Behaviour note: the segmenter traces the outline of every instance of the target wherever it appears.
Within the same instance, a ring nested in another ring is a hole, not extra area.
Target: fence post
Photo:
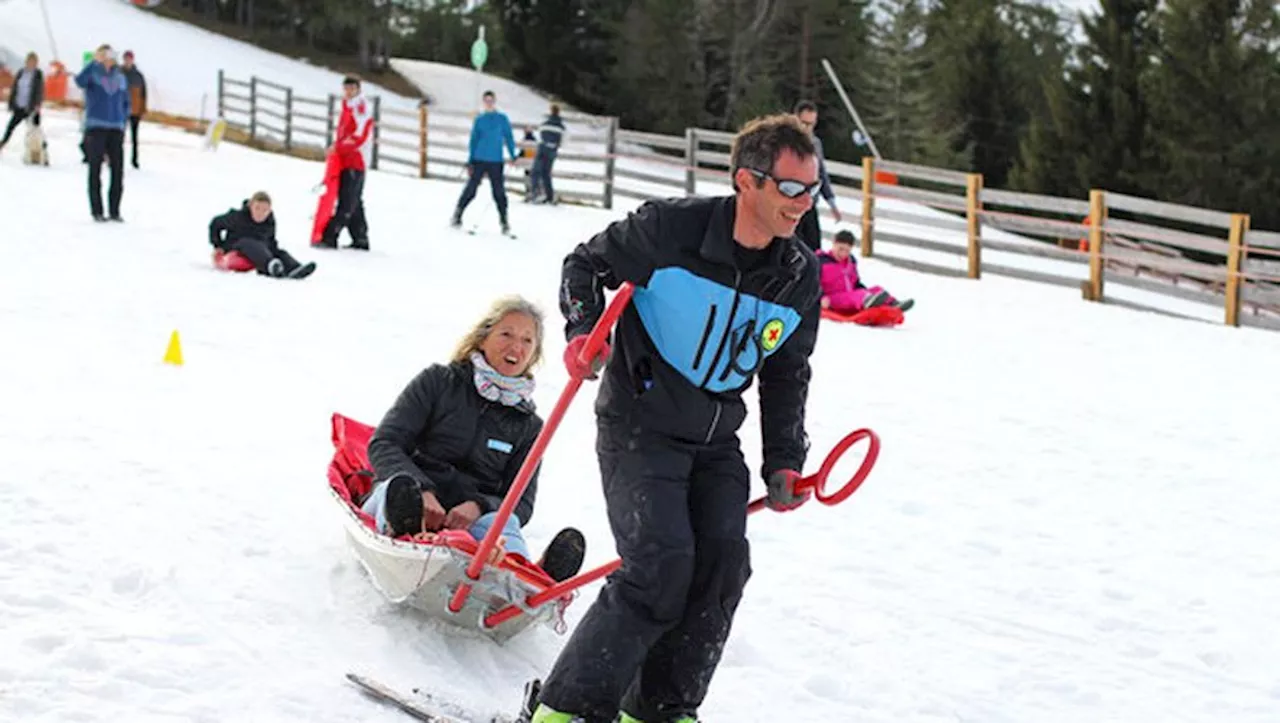
[[[1085,300],[1102,302],[1104,289],[1103,228],[1107,214],[1105,196],[1105,191],[1095,189],[1090,191],[1089,236],[1089,258],[1090,280],[1081,286]]]
[[[422,100],[419,105],[419,178],[427,178],[428,140],[428,109],[426,101]]]
[[[1226,304],[1225,315],[1225,323],[1230,326],[1239,326],[1241,274],[1247,252],[1244,242],[1250,223],[1250,216],[1246,214],[1232,214],[1229,235],[1229,247],[1227,259],[1227,275],[1225,291]]]
[[[873,221],[875,182],[875,161],[874,156],[864,156],[863,161],[861,237],[861,256],[870,257],[873,253],[873,233],[874,225]]]
[[[224,82],[224,73],[223,69],[219,68],[217,74],[217,108],[216,117],[225,117]]]
[[[326,148],[332,146],[334,142],[334,109],[336,98],[335,94],[330,93],[327,99],[328,101],[326,115],[326,140],[325,144]]]
[[[376,170],[378,167],[380,132],[380,96],[374,96],[372,100],[373,130],[370,170]]]
[[[285,91],[284,107],[285,125],[284,146],[286,151],[291,149],[292,145],[292,127],[293,91],[291,87],[287,87]]]
[[[686,196],[692,196],[696,194],[696,174],[695,170],[697,166],[697,132],[695,128],[686,128],[686,140],[685,157],[686,175],[685,186]]]
[[[603,208],[612,210],[613,204],[613,193],[615,181],[615,159],[617,144],[617,134],[619,122],[617,117],[610,117],[606,145],[605,172],[605,178],[603,200]]]
[[[980,220],[981,200],[980,195],[983,185],[983,175],[975,173],[967,175],[966,192],[966,206],[968,241],[968,277],[972,279],[981,279],[981,261]]]
[[[248,138],[252,141],[257,138],[257,75],[251,75],[248,79]]]

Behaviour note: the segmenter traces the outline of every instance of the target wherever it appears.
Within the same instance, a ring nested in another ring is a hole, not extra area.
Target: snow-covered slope
[[[121,0],[45,0],[53,47],[41,11],[42,0],[0,0],[0,45],[21,56],[32,49],[40,55],[44,66],[54,59],[61,60],[72,74],[82,68],[82,54],[108,42],[120,53],[131,48],[148,82],[148,103],[151,108],[190,117],[209,118],[216,112],[217,70],[222,67],[230,77],[246,81],[252,75],[321,95],[340,92],[341,74],[283,56],[181,22],[157,16]],[[389,103],[413,103],[370,82],[365,91],[385,96]],[[69,91],[74,96],[77,87],[70,82]]]
[[[349,668],[433,690],[485,711],[513,705],[523,679],[546,671],[562,640],[542,629],[501,649],[466,631],[442,629],[379,599],[345,548],[324,484],[329,413],[337,410],[374,423],[417,369],[439,359],[494,295],[525,293],[554,315],[558,272],[564,252],[622,212],[517,206],[511,215],[521,241],[451,231],[444,221],[458,186],[373,173],[366,189],[374,252],[316,255],[304,245],[318,165],[228,145],[214,154],[198,150],[199,137],[158,128],[149,133],[145,168],[126,177],[125,225],[94,225],[84,207],[75,117],[54,111],[48,119],[54,166],[31,169],[0,155],[0,196],[23,204],[0,247],[0,401],[0,620],[0,721],[399,721],[343,684]],[[1280,402],[1264,362],[1280,354],[1275,334],[1197,324],[1069,299],[1042,285],[990,278],[979,283],[911,274],[870,259],[862,263],[867,278],[920,301],[904,327],[890,332],[827,324],[819,340],[809,414],[814,469],[825,450],[852,427],[871,426],[885,440],[882,458],[866,487],[843,506],[752,518],[755,572],[704,713],[709,720],[1019,721],[1269,721],[1280,703],[1274,515],[1280,503],[1270,410]],[[591,563],[612,557],[593,454],[589,386],[551,444],[530,538],[539,547],[563,524],[579,525],[589,535]],[[275,195],[283,243],[321,268],[304,283],[214,272],[207,264],[206,220],[260,186]],[[541,370],[537,402],[548,410],[567,377],[554,360]],[[159,363],[169,332],[177,328],[186,346],[182,369]],[[743,429],[751,469],[759,459],[754,415]],[[468,216],[496,225],[482,197]],[[596,587],[569,609],[576,623]],[[553,336],[547,357],[558,360],[564,344]]]

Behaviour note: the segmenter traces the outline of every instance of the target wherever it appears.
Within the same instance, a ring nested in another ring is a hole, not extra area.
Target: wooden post
[[[686,177],[685,186],[686,196],[692,196],[696,194],[696,174],[695,170],[697,166],[697,132],[695,128],[686,128],[686,144],[685,155]]]
[[[1090,280],[1081,287],[1086,300],[1098,302],[1103,301],[1104,279],[1103,242],[1104,237],[1103,228],[1107,214],[1105,196],[1105,191],[1095,189],[1090,191],[1089,238],[1089,258]]]
[[[251,76],[250,87],[249,118],[249,135],[251,140],[256,139],[256,116],[257,86],[258,80],[256,76]]]
[[[603,194],[603,208],[612,210],[613,204],[613,193],[615,181],[615,160],[617,144],[617,134],[619,122],[617,117],[610,117],[609,122],[605,153],[605,180]]]
[[[968,241],[968,277],[972,279],[981,279],[981,248],[979,211],[981,210],[981,200],[980,196],[983,185],[983,178],[981,174],[974,173],[967,176],[966,191],[966,206]]]
[[[866,257],[872,256],[873,250],[873,233],[874,225],[873,221],[875,182],[875,160],[873,156],[864,156],[863,161],[862,199],[861,238],[861,256]]]
[[[372,99],[372,118],[373,122],[370,170],[374,170],[378,169],[380,132],[380,96],[374,96]]]
[[[292,87],[285,88],[284,112],[285,118],[285,127],[284,146],[286,150],[290,150],[292,143],[292,120],[293,94]]]
[[[427,178],[428,140],[428,108],[425,100],[419,104],[419,178]]]
[[[337,97],[333,94],[329,94],[326,116],[326,140],[325,144],[326,148],[330,147],[334,142],[335,127],[334,114],[334,108]]]
[[[1227,275],[1225,291],[1225,323],[1230,326],[1239,326],[1241,275],[1247,250],[1244,243],[1244,238],[1250,225],[1250,216],[1245,214],[1232,214],[1229,235],[1229,248],[1227,258]]]
[[[225,91],[224,73],[223,69],[219,68],[217,74],[217,108],[216,117],[225,117],[225,101],[224,97]]]

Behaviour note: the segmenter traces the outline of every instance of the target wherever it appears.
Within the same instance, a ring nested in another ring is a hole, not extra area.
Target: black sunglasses
[[[768,179],[773,180],[778,190],[786,198],[796,198],[806,193],[816,199],[821,187],[821,178],[810,185],[800,181],[789,179],[779,179],[771,174],[756,169],[746,168],[749,172],[761,179]]]

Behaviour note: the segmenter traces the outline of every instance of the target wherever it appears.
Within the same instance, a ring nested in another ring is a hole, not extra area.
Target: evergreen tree
[[[940,155],[929,127],[932,108],[926,81],[928,65],[924,50],[926,16],[920,0],[880,0],[871,31],[871,52],[867,62],[869,72],[864,73],[865,90],[861,95],[867,102],[858,104],[859,110],[882,156],[887,159],[909,162]]]
[[[1151,105],[1151,152],[1147,157],[1147,184],[1164,199],[1192,205],[1254,214],[1254,225],[1275,227],[1280,221],[1276,201],[1280,196],[1280,126],[1276,118],[1279,78],[1276,57],[1280,34],[1276,10],[1268,0],[1167,0],[1158,17],[1162,36],[1159,58],[1148,85]]]
[[[609,74],[611,92],[608,105],[612,113],[618,115],[624,127],[673,134],[683,133],[684,129],[701,122],[706,98],[705,73],[699,61],[696,9],[688,0],[636,0],[623,16],[616,49],[617,62]]]

